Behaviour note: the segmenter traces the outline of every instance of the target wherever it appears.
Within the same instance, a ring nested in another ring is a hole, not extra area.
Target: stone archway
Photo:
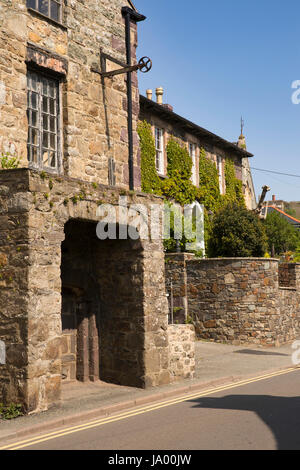
[[[123,385],[142,386],[142,378],[144,374],[143,357],[144,340],[143,327],[144,320],[143,313],[143,284],[142,249],[140,241],[124,240],[99,240],[96,235],[96,223],[71,218],[65,225],[65,239],[62,244],[61,270],[62,292],[62,378],[66,380],[94,381],[98,379]]]

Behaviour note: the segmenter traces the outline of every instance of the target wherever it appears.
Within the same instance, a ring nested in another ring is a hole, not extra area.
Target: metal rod
[[[103,77],[110,77],[121,74],[135,71],[139,69],[140,69],[140,65],[138,64],[128,67],[126,67],[119,69],[107,72],[102,72],[97,69],[93,68],[91,68],[91,71],[99,74]]]
[[[128,159],[129,179],[129,189],[134,191],[134,176],[133,153],[133,131],[132,118],[133,120],[132,111],[132,87],[131,72],[127,72],[127,90],[128,112],[128,145],[129,155]],[[125,25],[126,47],[127,65],[131,68],[131,37],[130,18],[130,14],[128,11],[125,16]]]
[[[173,284],[171,280],[170,291],[171,289],[170,307],[171,313],[170,311],[171,315],[171,324],[175,323],[174,322],[174,314],[173,297]]]

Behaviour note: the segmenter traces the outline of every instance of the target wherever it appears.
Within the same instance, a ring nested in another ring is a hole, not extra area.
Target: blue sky
[[[161,86],[165,89],[164,102],[172,104],[175,112],[230,141],[237,141],[240,131],[240,118],[243,114],[248,150],[256,156],[249,161],[253,167],[300,175],[300,105],[292,104],[292,82],[300,79],[300,2],[293,0],[285,2],[281,0],[216,0],[208,2],[196,0],[135,0],[135,7],[148,18],[139,25],[139,38],[138,57],[149,56],[153,62],[153,69],[147,74],[139,74],[140,92],[145,95],[145,89]],[[268,198],[274,193],[278,199],[300,200],[300,178],[292,178],[252,170],[257,197],[260,193],[262,185],[267,184],[272,188]]]

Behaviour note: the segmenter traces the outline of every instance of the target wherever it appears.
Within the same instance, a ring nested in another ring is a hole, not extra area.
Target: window
[[[28,108],[27,112],[28,120],[28,159],[32,167],[40,169],[47,169],[58,170],[60,165],[59,138],[59,82],[55,79],[44,76],[34,72],[28,72]]]
[[[192,161],[192,173],[191,180],[194,185],[198,184],[197,183],[196,163],[196,144],[192,143],[189,143],[189,153],[191,157]]]
[[[27,7],[35,10],[57,22],[61,22],[62,12],[62,0],[27,0]]]
[[[163,150],[164,146],[164,142],[163,130],[159,128],[155,128],[155,138],[156,158],[156,168],[159,174],[164,174],[164,154]]]
[[[223,194],[223,177],[222,162],[222,158],[221,156],[217,156],[217,167],[219,182],[220,193]]]

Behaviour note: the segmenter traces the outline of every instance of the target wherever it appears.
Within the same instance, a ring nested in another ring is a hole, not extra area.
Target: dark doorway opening
[[[96,223],[73,219],[65,224],[65,239],[62,245],[61,273],[62,287],[62,375],[65,382],[74,380],[89,381],[101,380],[122,385],[143,386],[144,378],[143,352],[144,347],[143,270],[143,256],[140,240],[98,240],[96,233]]]

